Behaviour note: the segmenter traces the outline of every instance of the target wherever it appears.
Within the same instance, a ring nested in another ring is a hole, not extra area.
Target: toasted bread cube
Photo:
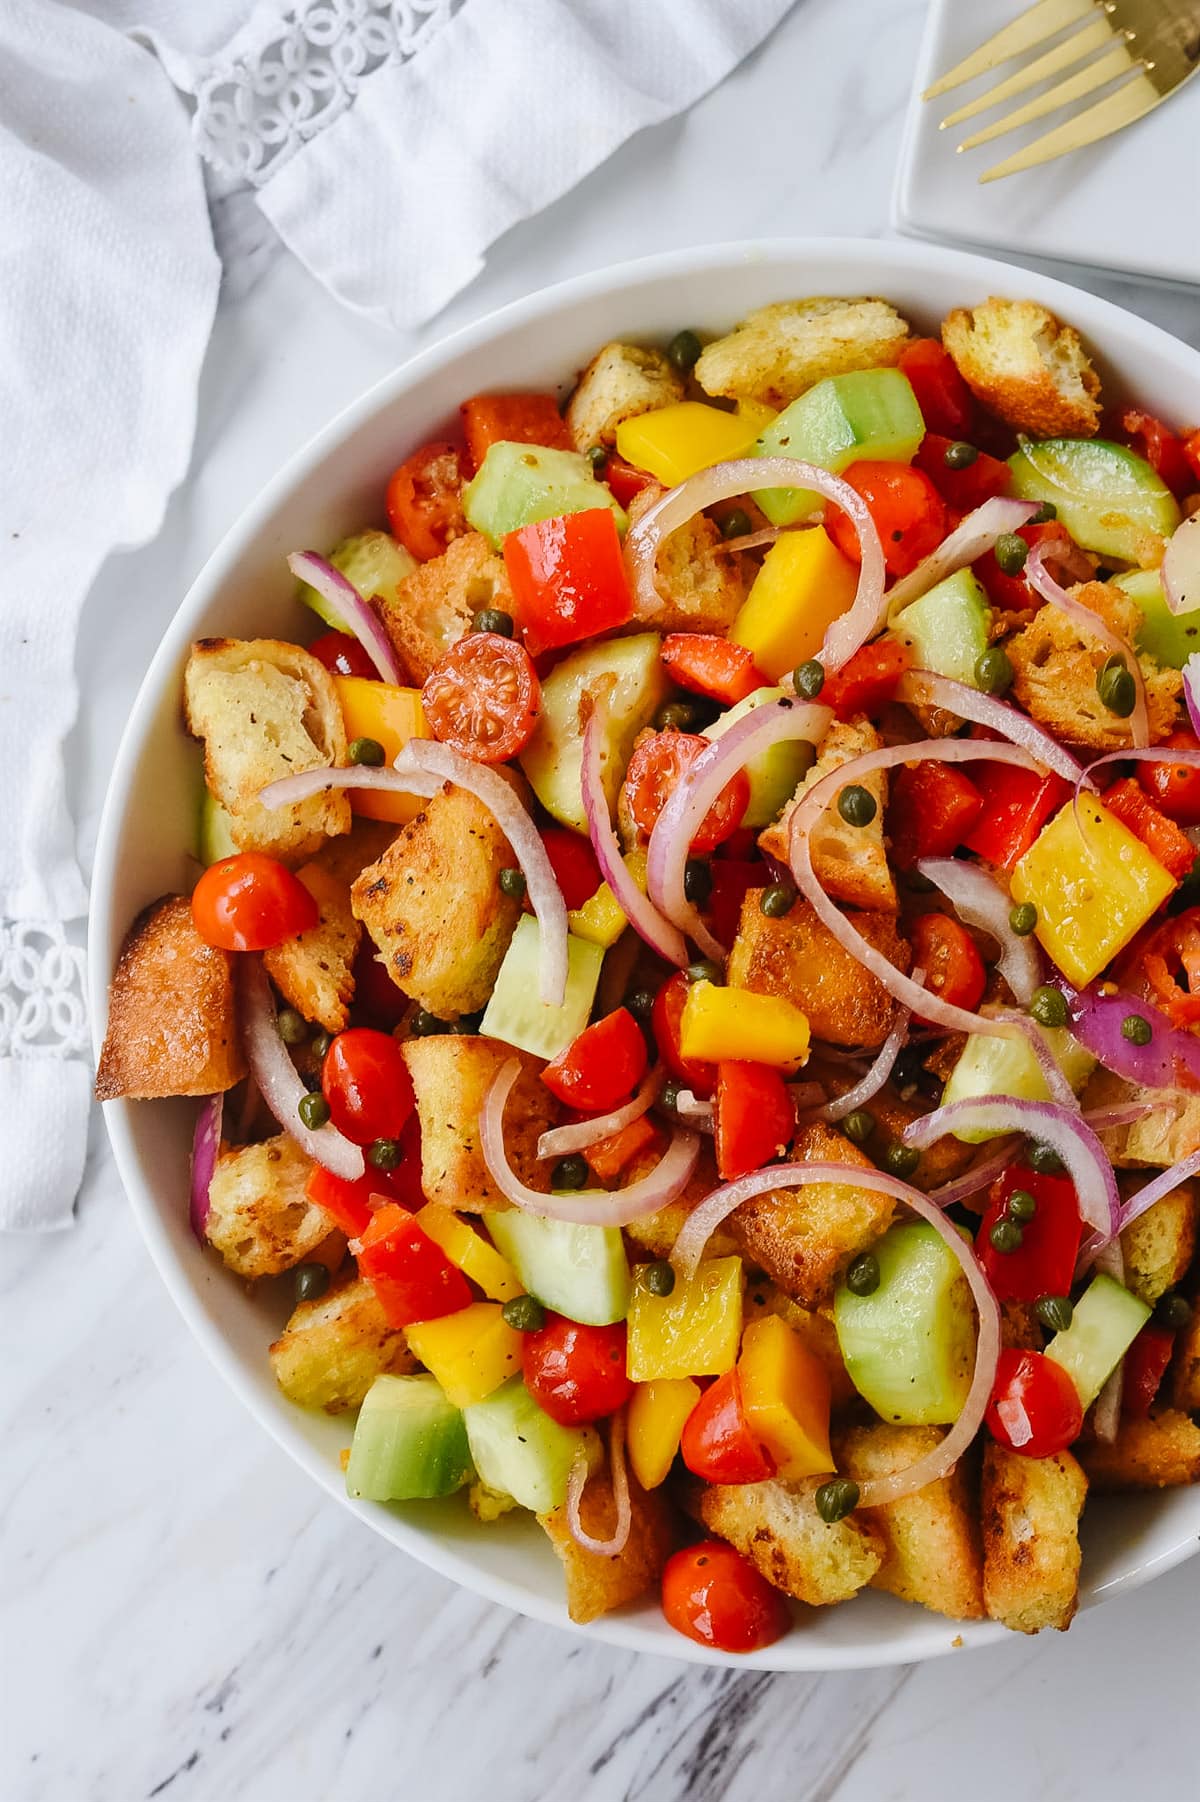
[[[313,1167],[312,1161],[288,1134],[282,1133],[264,1142],[220,1151],[209,1190],[210,1210],[204,1235],[235,1273],[250,1280],[276,1275],[310,1259],[332,1231],[327,1213],[307,1199],[306,1185]]]
[[[1200,1414],[1200,1298],[1194,1298],[1190,1321],[1177,1335],[1170,1379],[1170,1396],[1175,1408],[1187,1413]]]
[[[1092,436],[1100,421],[1100,380],[1075,329],[1061,324],[1049,310],[1032,300],[1009,300],[993,296],[975,308],[953,310],[942,323],[942,341],[973,393],[1016,430],[1047,437],[1061,435]]]
[[[318,1299],[297,1304],[280,1337],[269,1347],[269,1356],[281,1391],[299,1405],[334,1414],[358,1408],[377,1375],[410,1373],[417,1368],[402,1331],[391,1329],[371,1286],[363,1279],[349,1277]]]
[[[362,930],[352,911],[349,886],[315,862],[303,866],[296,874],[318,903],[319,919],[317,926],[287,939],[262,954],[266,970],[288,1004],[308,1020],[315,1021],[332,1035],[346,1027],[354,991],[353,965]]]
[[[792,1329],[822,1365],[829,1381],[832,1406],[835,1410],[855,1401],[858,1393],[850,1379],[843,1360],[831,1311],[806,1309],[792,1299],[762,1271],[754,1271],[749,1274],[743,1301],[743,1326],[770,1315],[778,1316]]]
[[[1121,1233],[1120,1241],[1124,1262],[1126,1287],[1151,1307],[1183,1279],[1195,1254],[1200,1207],[1195,1183],[1186,1182],[1164,1195]]]
[[[963,1175],[977,1157],[979,1149],[947,1133],[924,1149],[910,1181],[918,1188],[929,1190]],[[866,1106],[874,1117],[880,1144],[898,1140],[907,1126],[931,1110],[931,1103],[917,1095],[907,1100],[888,1085],[874,1096]],[[839,1093],[852,1086],[843,1073]]]
[[[188,731],[204,741],[206,785],[230,814],[230,832],[241,850],[256,850],[294,863],[314,856],[326,838],[348,832],[352,820],[346,795],[326,790],[286,808],[265,808],[257,798],[260,790],[275,779],[314,768],[341,765],[346,762],[346,740],[341,710],[330,672],[309,652],[296,645],[272,639],[206,639],[193,645],[183,680]]]
[[[447,784],[396,837],[378,861],[362,870],[351,890],[353,911],[366,927],[399,988],[440,1018],[454,1018],[485,1006],[520,914],[520,902],[500,890],[499,873],[517,860],[491,812],[470,792]]]
[[[783,918],[769,918],[761,913],[761,890],[750,890],[743,901],[738,931],[727,963],[729,985],[789,999],[807,1016],[813,1039],[832,1044],[878,1050],[894,1024],[896,1004],[884,985],[841,946],[807,901],[799,900]],[[905,974],[911,966],[911,955],[891,916],[880,912],[855,915],[854,928]]]
[[[630,1222],[624,1230],[628,1239],[652,1259],[668,1258],[680,1231],[691,1212],[720,1184],[710,1141],[704,1140],[690,1178],[679,1196],[654,1213]],[[707,1243],[706,1256],[715,1258],[737,1255],[739,1247],[727,1224],[717,1226]],[[622,1174],[621,1186],[626,1186],[646,1175],[663,1154],[660,1147],[651,1149],[633,1160]]]
[[[684,1506],[711,1533],[733,1545],[777,1588],[811,1606],[823,1606],[847,1600],[868,1585],[883,1561],[884,1543],[880,1529],[857,1512],[829,1526],[819,1517],[813,1499],[821,1478],[795,1483],[772,1481],[751,1484],[715,1485],[689,1482],[684,1492]]]
[[[238,1031],[233,975],[234,956],[208,945],[196,932],[188,899],[169,896],[154,902],[135,922],[123,945],[110,989],[108,1024],[94,1089],[98,1100],[209,1095],[228,1090],[247,1073]]]
[[[801,1187],[768,1191],[742,1202],[728,1218],[731,1229],[747,1259],[765,1271],[784,1292],[811,1310],[831,1301],[839,1274],[852,1257],[871,1246],[886,1230],[896,1207],[890,1196],[849,1184],[816,1182]],[[793,1145],[792,1162],[837,1161],[870,1170],[873,1166],[861,1150],[829,1125],[814,1123],[801,1128]]]
[[[613,446],[617,428],[627,418],[680,401],[686,392],[684,379],[661,351],[613,341],[600,349],[583,372],[566,410],[566,422],[576,450],[585,452],[595,445]]]
[[[523,1069],[508,1101],[505,1117],[505,1144],[511,1165],[523,1182],[544,1192],[549,1189],[553,1161],[537,1158],[537,1138],[557,1122],[557,1107],[540,1077],[541,1062],[502,1043],[481,1037],[440,1035],[406,1040],[403,1049],[414,1087],[421,1130],[422,1189],[427,1199],[461,1211],[479,1212],[509,1205],[489,1176],[480,1146],[478,1122],[486,1095],[502,1066],[519,1056]]]
[[[420,687],[441,658],[459,639],[471,632],[474,613],[493,607],[512,614],[513,600],[503,559],[480,533],[468,533],[451,541],[444,553],[423,563],[399,584],[395,593],[376,597],[375,606],[409,683]]]
[[[883,1538],[883,1559],[870,1585],[954,1619],[983,1618],[982,1559],[979,1529],[962,1459],[948,1475],[901,1500],[862,1512]],[[838,1469],[861,1483],[903,1470],[932,1451],[944,1436],[944,1429],[930,1426],[895,1426],[882,1423],[846,1429],[835,1443]]]
[[[1046,606],[1004,646],[1014,670],[1013,695],[1033,718],[1069,744],[1107,751],[1122,749],[1132,744],[1131,722],[1110,712],[1099,698],[1096,685],[1099,672],[1111,652],[1109,646],[1058,608]],[[1160,668],[1145,654],[1137,659],[1144,678],[1151,743],[1160,743],[1177,725],[1182,682],[1180,671]],[[1127,642],[1131,640],[1140,616],[1135,603],[1107,583],[1087,582],[1071,591],[1080,602],[1104,618]]]
[[[740,609],[747,591],[741,555],[725,550],[718,526],[700,513],[669,535],[661,544],[656,569],[657,606],[647,606],[635,590],[633,627],[661,631],[727,632]],[[661,496],[664,490],[652,484],[635,495],[628,508],[631,524],[636,523]]]
[[[989,1439],[985,1445],[981,1497],[983,1552],[983,1599],[987,1615],[1013,1630],[1031,1634],[1048,1627],[1066,1631],[1076,1611],[1081,1557],[1078,1528],[1088,1488],[1087,1476],[1069,1451],[1036,1460],[1007,1450]]]
[[[468,1504],[473,1518],[482,1524],[492,1524],[520,1506],[512,1497],[489,1488],[477,1480],[468,1490]]]
[[[769,305],[753,312],[730,333],[706,347],[696,366],[695,377],[709,395],[749,398],[781,409],[824,377],[855,371],[895,365],[909,338],[909,325],[887,301],[875,299],[812,298]]]
[[[1042,1351],[1045,1341],[1045,1336],[1032,1303],[1004,1300],[1000,1304],[1002,1346],[1007,1349],[1030,1350]]]
[[[834,795],[809,834],[809,847],[815,875],[829,897],[863,909],[895,913],[899,904],[894,879],[889,865],[883,831],[887,792],[886,773],[878,771],[870,773],[861,782],[876,802],[876,813],[868,826],[855,828],[843,820],[837,809],[838,794]],[[759,834],[759,847],[785,865],[789,864],[791,823],[798,804],[807,791],[833,770],[883,744],[878,732],[864,716],[848,722],[834,721],[819,748],[819,755],[779,817]]]
[[[1080,1447],[1080,1458],[1096,1491],[1147,1490],[1200,1483],[1200,1426],[1184,1413],[1175,1409],[1159,1407],[1143,1418],[1124,1416],[1112,1443],[1094,1441]]]
[[[399,829],[396,824],[355,816],[349,833],[327,841],[313,861],[332,876],[347,885],[351,884],[367,865],[377,861],[391,844]]]
[[[1090,1078],[1081,1098],[1086,1112],[1124,1106],[1133,1103],[1159,1103],[1152,1111],[1126,1126],[1102,1130],[1098,1135],[1110,1160],[1119,1169],[1141,1168],[1148,1165],[1165,1169],[1180,1162],[1200,1145],[1200,1095],[1189,1096],[1181,1090],[1157,1091],[1129,1083],[1098,1065]]]
[[[582,1625],[637,1599],[658,1585],[664,1565],[677,1544],[677,1515],[664,1489],[646,1492],[630,1472],[628,1477],[632,1518],[628,1539],[621,1552],[610,1558],[580,1547],[569,1528],[566,1505],[536,1516],[564,1567],[569,1618]],[[579,1504],[580,1521],[585,1532],[597,1539],[610,1538],[616,1527],[616,1510],[608,1470],[589,1478]]]

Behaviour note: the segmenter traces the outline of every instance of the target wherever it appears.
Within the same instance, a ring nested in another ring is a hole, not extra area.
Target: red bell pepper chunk
[[[945,347],[937,339],[917,339],[906,347],[898,359],[898,365],[910,382],[928,430],[962,440],[972,424],[973,404],[970,391]]]
[[[543,1082],[557,1098],[570,1106],[594,1113],[606,1112],[627,1100],[645,1073],[648,1062],[647,1044],[633,1015],[623,1006],[586,1029],[541,1072]]]
[[[899,680],[912,665],[912,651],[908,646],[890,638],[881,638],[857,650],[840,671],[827,677],[819,695],[819,703],[831,707],[839,720],[846,720],[857,714],[877,712],[893,699]]]
[[[1138,782],[1132,777],[1119,780],[1103,793],[1103,805],[1135,835],[1177,881],[1189,873],[1196,859],[1196,851],[1184,831],[1151,803]]]
[[[1069,1294],[1077,1258],[1082,1228],[1074,1185],[1065,1175],[1043,1175],[1022,1164],[1013,1164],[1003,1171],[989,1189],[989,1200],[977,1234],[976,1249],[988,1279],[998,1299],[1031,1302],[1048,1295],[1057,1296]],[[1005,1215],[1009,1198],[1019,1189],[1033,1196],[1037,1210],[1029,1221],[1022,1224],[1022,1243],[1016,1250],[1002,1254],[992,1246],[989,1235],[993,1226]]]
[[[305,1192],[308,1200],[328,1213],[334,1223],[350,1238],[358,1238],[367,1230],[375,1211],[370,1198],[381,1194],[382,1178],[372,1171],[355,1180],[342,1178],[315,1164],[307,1181]]]
[[[982,763],[975,767],[973,779],[984,798],[983,813],[962,839],[965,847],[999,868],[1011,869],[1030,847],[1048,820],[1064,803],[1071,791],[1069,782],[1054,773],[1041,774],[1009,765]]]
[[[910,870],[920,859],[948,857],[956,850],[984,811],[984,797],[977,785],[956,767],[930,762],[900,767],[894,778],[888,804],[888,830],[895,867]]]
[[[568,911],[579,909],[593,896],[601,885],[602,874],[590,841],[578,833],[566,828],[546,827],[539,833]]]
[[[953,508],[963,513],[974,510],[989,499],[1008,492],[1011,476],[1007,463],[980,450],[972,463],[962,468],[950,467],[944,455],[952,443],[962,442],[930,430],[919,446],[914,462],[931,480],[944,500]]]
[[[390,1326],[403,1329],[415,1322],[437,1318],[459,1310],[473,1301],[473,1293],[466,1277],[402,1206],[391,1203],[377,1210],[359,1241],[357,1256],[359,1273],[372,1285]]]
[[[757,669],[749,650],[722,636],[698,633],[673,633],[664,638],[661,654],[663,664],[679,686],[705,695],[731,706],[744,699],[765,683],[765,679]]]
[[[697,1098],[708,1099],[714,1094],[718,1072],[718,1064],[704,1060],[683,1058],[680,1046],[680,1031],[682,1015],[689,989],[689,981],[684,971],[677,971],[663,983],[655,999],[652,1015],[653,1033],[662,1061],[672,1076],[689,1088]]]
[[[575,448],[553,394],[517,392],[477,395],[462,404],[461,411],[468,452],[474,469],[478,469],[491,445],[497,442],[521,442],[568,450]]]
[[[714,934],[723,944],[730,945],[737,934],[744,896],[753,888],[766,886],[768,881],[767,869],[762,862],[714,857],[711,867],[712,886],[708,906],[708,913]]]
[[[658,1129],[649,1116],[643,1115],[624,1127],[589,1146],[585,1153],[586,1160],[594,1175],[602,1182],[614,1181],[633,1160],[649,1150],[659,1138]]]
[[[796,1124],[795,1109],[790,1092],[778,1070],[752,1061],[723,1061],[719,1064],[714,1111],[714,1141],[718,1172],[723,1180],[732,1180],[756,1170],[784,1152],[794,1136]]]
[[[1189,466],[1194,484],[1200,484],[1200,428],[1186,435],[1182,441],[1183,454]]]
[[[1147,1416],[1156,1397],[1173,1352],[1175,1333],[1149,1324],[1141,1330],[1125,1354],[1123,1371],[1122,1410],[1125,1414],[1141,1418]]]
[[[1184,442],[1155,416],[1138,409],[1127,409],[1122,414],[1121,427],[1135,449],[1144,457],[1166,485],[1181,499],[1195,485]]]
[[[634,609],[614,516],[606,506],[535,522],[505,536],[502,551],[513,595],[516,617],[531,655],[578,642],[628,623]]]
[[[716,1379],[703,1393],[683,1426],[680,1449],[687,1468],[705,1481],[724,1484],[765,1482],[774,1474],[775,1462],[750,1429],[745,1415],[738,1372],[735,1367]]]

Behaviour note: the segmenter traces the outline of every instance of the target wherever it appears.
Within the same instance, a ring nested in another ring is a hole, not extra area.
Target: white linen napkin
[[[152,538],[190,456],[198,379],[220,281],[203,184],[239,219],[239,243],[251,208],[250,256],[261,260],[274,233],[346,305],[399,330],[428,320],[480,271],[487,248],[505,231],[566,192],[634,132],[690,106],[771,31],[791,0],[301,0],[5,0],[0,10],[0,184],[7,205],[0,247],[0,412],[5,430],[0,497],[0,754],[8,781],[0,823],[0,1229],[45,1230],[69,1224],[83,1165],[90,1086],[78,921],[87,905],[63,794],[62,745],[75,717],[74,642],[80,607],[105,557]]]

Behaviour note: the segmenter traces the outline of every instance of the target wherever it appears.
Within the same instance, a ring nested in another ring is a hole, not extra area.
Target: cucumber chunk
[[[463,509],[469,525],[483,533],[497,550],[505,534],[538,520],[607,507],[613,512],[619,531],[624,532],[628,517],[605,485],[597,481],[590,461],[580,453],[529,444],[503,441],[491,444],[476,475],[463,491]]]
[[[880,1269],[880,1284],[870,1295],[855,1295],[842,1283],[835,1294],[834,1317],[839,1346],[850,1378],[861,1395],[884,1420],[899,1424],[949,1424],[958,1417],[970,1387],[974,1360],[975,1328],[969,1286],[954,1255],[933,1227],[923,1222],[893,1226],[873,1247]]]
[[[1181,669],[1189,656],[1200,650],[1200,608],[1175,615],[1167,608],[1159,571],[1138,569],[1129,571],[1113,579],[1112,585],[1134,600],[1141,610],[1141,622],[1135,631],[1135,647],[1138,652],[1148,654],[1162,667]]]
[[[1089,1407],[1150,1316],[1152,1309],[1108,1275],[1099,1272],[1074,1307],[1071,1325],[1053,1337],[1044,1354],[1062,1366],[1074,1380],[1084,1410]]]
[[[198,830],[198,858],[206,867],[236,853],[239,847],[233,837],[231,816],[220,801],[206,788],[201,799]]]
[[[743,766],[750,783],[750,800],[742,821],[744,828],[760,829],[774,821],[814,762],[816,749],[803,741],[781,741],[752,758]],[[703,733],[710,739],[717,739],[747,714],[760,706],[786,698],[786,692],[777,686],[759,689],[721,714]]]
[[[1172,494],[1147,461],[1124,446],[1102,439],[1059,438],[1040,442],[1026,441],[1009,460],[1014,497],[1052,503],[1071,537],[1086,550],[1136,563],[1147,532],[1169,537],[1181,519],[1180,509]]]
[[[563,1222],[514,1210],[485,1213],[484,1221],[495,1243],[515,1269],[526,1291],[552,1310],[584,1325],[609,1325],[627,1317],[632,1282],[622,1234],[618,1228]]]
[[[1053,1099],[1031,1044],[1023,1037],[1008,1038],[978,1032],[968,1038],[943,1092],[943,1105],[979,1097],[1005,1096],[1041,1102]],[[1096,1060],[1065,1028],[1048,1029],[1037,1027],[1073,1089],[1081,1090],[1095,1068]],[[979,1143],[998,1134],[975,1128],[956,1129],[953,1136],[966,1143]]]
[[[563,659],[542,683],[542,712],[534,735],[518,759],[540,802],[555,819],[586,835],[587,829],[581,794],[582,733],[581,704],[586,694],[607,693],[608,723],[601,758],[603,778],[611,809],[615,807],[620,784],[637,734],[648,725],[670,689],[660,658],[661,638],[650,632],[582,647]]]
[[[346,538],[330,553],[328,559],[365,598],[378,595],[394,597],[400,584],[418,565],[407,550],[387,533],[376,529],[369,529]],[[334,630],[349,633],[353,630],[334,607],[310,585],[301,583],[298,588],[298,598]]]
[[[838,474],[860,459],[910,463],[925,433],[925,424],[908,378],[896,368],[852,372],[823,379],[787,407],[758,437],[756,455],[794,457]],[[821,497],[811,491],[775,488],[754,492],[756,501],[773,525],[789,525],[821,504]]]
[[[975,670],[979,657],[987,650],[991,613],[985,589],[969,568],[964,568],[940,582],[896,615],[892,628],[894,636],[912,645],[917,666],[976,688]]]
[[[549,1060],[567,1048],[588,1023],[603,960],[604,946],[568,934],[568,971],[564,1001],[557,1007],[539,1001],[540,928],[535,918],[527,914],[520,919],[502,963],[480,1027],[480,1033]]]
[[[540,1514],[561,1506],[565,1499],[569,1474],[579,1449],[588,1450],[591,1463],[598,1461],[599,1443],[593,1430],[563,1427],[551,1419],[530,1396],[521,1378],[515,1377],[482,1401],[464,1410],[465,1429],[475,1467],[483,1484],[490,1490],[512,1497],[519,1505]]]
[[[472,1463],[462,1413],[449,1402],[434,1376],[423,1374],[402,1376],[380,1375],[374,1380],[360,1408],[346,1472],[347,1493],[353,1498],[378,1501],[430,1499],[452,1494],[472,1476]]]

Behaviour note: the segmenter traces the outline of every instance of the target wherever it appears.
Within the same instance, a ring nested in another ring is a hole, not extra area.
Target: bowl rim
[[[759,238],[685,247],[588,271],[507,302],[422,349],[370,384],[291,455],[224,532],[192,581],[157,646],[126,720],[109,777],[95,846],[88,925],[87,985],[94,1055],[98,1057],[107,1019],[114,863],[132,784],[166,679],[172,677],[195,627],[271,514],[310,470],[417,383],[513,327],[529,326],[569,305],[619,294],[634,284],[682,275],[700,278],[717,270],[827,259],[843,264],[847,285],[861,278],[883,293],[891,276],[904,271],[945,274],[950,291],[1019,282],[1094,338],[1104,355],[1107,333],[1131,337],[1172,360],[1195,358],[1200,377],[1200,354],[1161,328],[1118,305],[1070,283],[995,257],[924,241],[828,236]],[[1000,1622],[946,1622],[946,1635],[930,1638],[925,1611],[916,1611],[925,1633],[897,1629],[875,1643],[816,1646],[797,1632],[756,1654],[735,1658],[684,1639],[647,1646],[646,1629],[620,1611],[581,1628],[568,1620],[560,1603],[553,1605],[518,1582],[484,1571],[448,1544],[410,1534],[406,1522],[381,1505],[350,1502],[338,1473],[303,1438],[282,1404],[268,1405],[243,1376],[240,1358],[206,1312],[166,1233],[153,1192],[139,1170],[132,1126],[132,1103],[118,1100],[101,1108],[117,1171],[147,1250],[170,1296],[205,1354],[255,1420],[329,1495],[423,1565],[473,1593],[534,1619],[625,1650],[742,1670],[821,1671],[902,1665],[944,1655],[964,1643],[971,1649],[1009,1637]],[[1091,1590],[1085,1608],[1139,1587],[1200,1551],[1200,1534],[1189,1530],[1180,1542]]]

